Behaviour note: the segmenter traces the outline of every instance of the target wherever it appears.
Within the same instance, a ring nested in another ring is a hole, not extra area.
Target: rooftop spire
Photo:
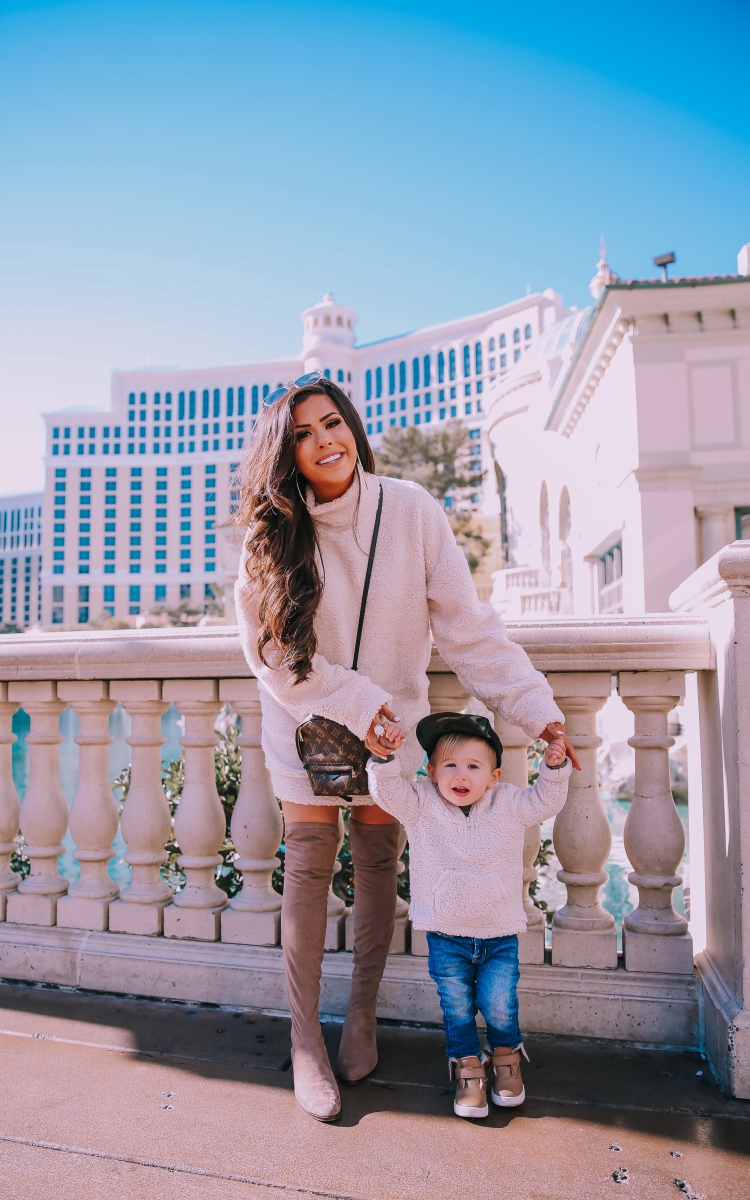
[[[603,234],[600,239],[600,258],[597,264],[597,272],[591,280],[589,284],[589,290],[596,301],[597,301],[607,286],[618,278],[611,270],[607,261],[606,244]]]

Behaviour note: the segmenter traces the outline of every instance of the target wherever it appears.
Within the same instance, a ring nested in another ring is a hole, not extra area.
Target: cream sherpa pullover
[[[569,761],[555,770],[541,762],[537,781],[526,790],[500,781],[472,806],[469,815],[443,798],[431,780],[405,781],[397,757],[390,762],[368,762],[371,795],[378,805],[402,822],[408,834],[411,894],[410,915],[414,928],[482,939],[518,934],[528,927],[522,901],[524,832],[527,826],[538,824],[559,812],[565,803],[572,766]]]
[[[290,670],[276,668],[280,653],[266,646],[264,665],[257,653],[258,616],[256,595],[248,583],[243,555],[236,592],[236,609],[243,650],[259,685],[262,710],[262,743],[276,796],[285,801],[337,805],[339,800],[315,797],[295,749],[295,728],[312,713],[339,722],[363,739],[383,702],[391,705],[408,734],[400,755],[404,773],[411,778],[424,757],[413,728],[429,711],[427,670],[431,653],[430,630],[445,661],[472,695],[535,738],[549,722],[563,719],[544,677],[533,668],[524,650],[509,640],[502,622],[493,608],[479,603],[464,554],[460,551],[441,506],[418,484],[358,472],[352,485],[340,499],[317,505],[308,490],[308,502],[319,540],[324,586],[314,625],[319,645],[308,680],[296,684]],[[361,598],[381,482],[383,487],[383,513],[370,587],[357,672],[351,670]],[[369,797],[355,797],[353,803],[371,803]]]

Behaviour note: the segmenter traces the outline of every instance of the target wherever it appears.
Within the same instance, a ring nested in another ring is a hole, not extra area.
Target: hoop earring
[[[297,490],[301,500],[304,506],[307,508],[306,499],[302,492],[299,481],[300,477],[298,471],[295,471],[295,478]]]

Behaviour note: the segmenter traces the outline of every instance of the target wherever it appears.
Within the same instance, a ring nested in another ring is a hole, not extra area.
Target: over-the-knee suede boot
[[[355,881],[354,920],[354,955],[351,992],[338,1054],[337,1071],[341,1078],[350,1083],[360,1082],[377,1066],[376,1007],[377,995],[394,929],[399,838],[400,828],[398,824],[374,825],[351,820],[349,828]]]
[[[334,1121],[340,1113],[340,1098],[321,1033],[318,1011],[327,914],[327,900],[338,840],[338,825],[313,822],[294,822],[286,825],[284,888],[282,903],[282,942],[292,1022],[292,1056],[295,1098],[306,1113],[321,1121]]]

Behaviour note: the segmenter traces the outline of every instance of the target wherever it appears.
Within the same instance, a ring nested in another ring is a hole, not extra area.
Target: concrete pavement
[[[342,1087],[343,1117],[333,1126],[317,1124],[300,1111],[293,1101],[287,1019],[256,1012],[0,984],[0,1196],[65,1200],[175,1200],[355,1197],[361,1200],[439,1200],[462,1196],[541,1200],[609,1197],[624,1192],[632,1200],[704,1195],[707,1200],[750,1200],[750,1103],[723,1098],[700,1055],[538,1038],[528,1041],[532,1064],[524,1069],[528,1098],[522,1109],[496,1112],[482,1122],[463,1122],[453,1116],[441,1031],[383,1026],[380,1031],[381,1060],[373,1079],[356,1088]],[[326,1024],[328,1046],[334,1054],[341,1025]]]

